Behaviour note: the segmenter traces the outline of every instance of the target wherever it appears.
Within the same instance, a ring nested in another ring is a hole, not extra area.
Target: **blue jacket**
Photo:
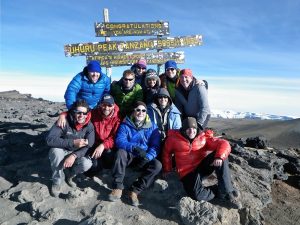
[[[123,149],[130,153],[134,154],[133,151],[134,147],[139,147],[147,152],[146,157],[150,160],[156,158],[160,150],[160,135],[157,126],[153,123],[151,121],[147,114],[146,120],[143,126],[138,129],[128,115],[121,124],[117,133],[115,141],[115,144],[118,149]]]
[[[102,97],[105,93],[109,93],[110,89],[110,79],[103,73],[101,73],[99,80],[95,83],[90,82],[85,72],[81,72],[75,76],[69,84],[66,91],[64,96],[66,103],[67,108],[70,109],[75,101],[79,99],[83,99],[86,100],[90,108],[92,109],[96,107],[99,101],[101,101]]]
[[[150,117],[151,121],[157,125],[160,131],[163,140],[166,136],[167,131],[171,129],[180,129],[182,125],[181,120],[181,114],[177,108],[174,104],[172,104],[164,115],[164,119],[161,112],[156,103],[151,103],[153,104],[148,105],[147,109],[149,117]]]

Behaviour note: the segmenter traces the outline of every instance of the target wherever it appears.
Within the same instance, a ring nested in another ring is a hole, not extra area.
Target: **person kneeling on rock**
[[[66,183],[72,187],[76,187],[76,185],[72,179],[78,174],[84,173],[85,171],[89,170],[92,165],[92,161],[87,157],[85,156],[88,150],[93,146],[95,139],[94,127],[90,121],[91,115],[89,111],[89,107],[85,100],[77,100],[67,114],[67,119],[64,128],[60,128],[54,124],[50,130],[46,138],[47,145],[51,148],[49,152],[49,156],[52,172],[52,184],[50,190],[50,194],[54,197],[59,197],[61,186],[66,174]]]
[[[157,174],[161,171],[162,165],[156,158],[160,148],[160,134],[156,124],[152,123],[148,115],[146,105],[144,102],[138,101],[134,105],[134,109],[131,116],[127,116],[121,124],[117,133],[115,143],[117,148],[116,157],[112,172],[113,174],[113,189],[111,193],[108,197],[110,201],[116,201],[120,199],[124,188],[123,181],[125,176],[126,168],[131,163],[136,164],[136,168],[143,173],[131,186],[129,194],[129,199],[132,206],[139,206],[138,194],[150,186],[153,182]]]
[[[166,177],[172,170],[172,154],[174,154],[178,174],[185,190],[189,197],[198,201],[205,200],[203,201],[220,200],[220,204],[224,203],[230,207],[239,209],[242,208],[241,202],[237,200],[238,195],[238,191],[233,188],[230,171],[228,164],[228,156],[231,150],[229,142],[219,138],[213,137],[211,131],[208,130],[204,132],[198,127],[196,119],[192,117],[187,117],[183,122],[181,130],[169,130],[162,155],[163,169],[163,175]],[[202,180],[213,173],[215,170],[218,181],[218,185],[206,187],[202,186]]]

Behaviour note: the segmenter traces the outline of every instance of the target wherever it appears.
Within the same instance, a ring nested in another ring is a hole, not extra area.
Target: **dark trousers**
[[[119,149],[116,153],[116,159],[113,168],[113,188],[116,189],[124,189],[123,181],[125,176],[126,168],[128,166],[133,162],[137,162],[137,165],[143,159],[136,157],[132,154],[123,149]],[[162,165],[157,159],[153,159],[145,164],[140,170],[142,171],[142,175],[138,178],[138,180],[133,183],[131,187],[131,190],[138,194],[142,191],[150,186],[153,182],[157,174],[161,171],[162,167]]]
[[[114,163],[116,150],[114,149],[105,149],[102,154],[100,158],[96,159],[94,158],[90,159],[92,160],[92,167],[86,172],[85,173],[86,176],[92,177],[96,175],[97,175],[98,172],[103,169],[111,169]]]
[[[211,165],[214,160],[214,153],[211,153],[204,159],[202,161],[196,169],[192,172],[188,174],[181,179],[185,190],[189,197],[199,201],[201,200],[208,201],[212,200],[216,194],[223,195],[233,192],[233,188],[231,180],[231,175],[228,163],[228,159],[224,160],[221,167],[215,167]],[[204,187],[202,184],[202,180],[207,176],[211,175],[215,171],[217,176],[218,182],[218,187]]]

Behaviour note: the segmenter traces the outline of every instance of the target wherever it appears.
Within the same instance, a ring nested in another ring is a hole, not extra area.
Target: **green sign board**
[[[87,56],[87,63],[92,60],[96,60],[100,62],[101,66],[105,67],[122,66],[126,66],[133,65],[137,60],[141,58],[145,58],[147,62],[147,64],[151,65],[158,64],[163,64],[167,61],[169,60],[173,60],[177,62],[178,63],[184,63],[184,53],[182,52],[152,52],[148,53],[121,53],[107,54],[91,56]]]
[[[69,44],[64,46],[65,55],[68,56],[97,55],[102,54],[122,52],[127,52],[148,50],[161,49],[165,49],[185,47],[190,47],[200,45],[202,44],[202,35],[196,35],[192,36],[170,37],[158,39],[148,39],[132,41],[122,41],[100,42],[87,43]]]
[[[167,22],[160,21],[158,22],[137,22],[115,23],[95,23],[95,28],[96,36],[100,37],[107,36],[140,36],[165,35],[169,35],[169,23]]]

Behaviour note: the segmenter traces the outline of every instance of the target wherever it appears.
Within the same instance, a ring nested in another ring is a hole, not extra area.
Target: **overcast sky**
[[[113,0],[1,0],[0,79],[0,91],[16,89],[22,93],[30,93],[35,97],[42,97],[49,100],[64,101],[63,96],[68,82],[85,66],[85,57],[64,57],[64,45],[68,44],[104,41],[104,38],[95,36],[94,23],[103,21],[103,8],[109,8],[110,22],[153,22],[159,20],[168,21],[170,26],[170,36],[183,36],[199,34],[203,35],[203,45],[190,48],[173,49],[172,51],[185,51],[185,64],[181,64],[179,68],[191,68],[197,78],[207,80],[209,84],[209,101],[212,109],[217,109],[254,112],[296,116],[300,117],[300,44],[300,0],[262,0],[258,1],[248,0],[214,0],[206,1],[202,0],[182,1],[166,0],[162,1],[134,0],[121,1]],[[112,71],[112,79],[120,79],[121,72],[129,67],[115,67]],[[112,40],[128,40],[149,38],[153,37],[117,37]]]

